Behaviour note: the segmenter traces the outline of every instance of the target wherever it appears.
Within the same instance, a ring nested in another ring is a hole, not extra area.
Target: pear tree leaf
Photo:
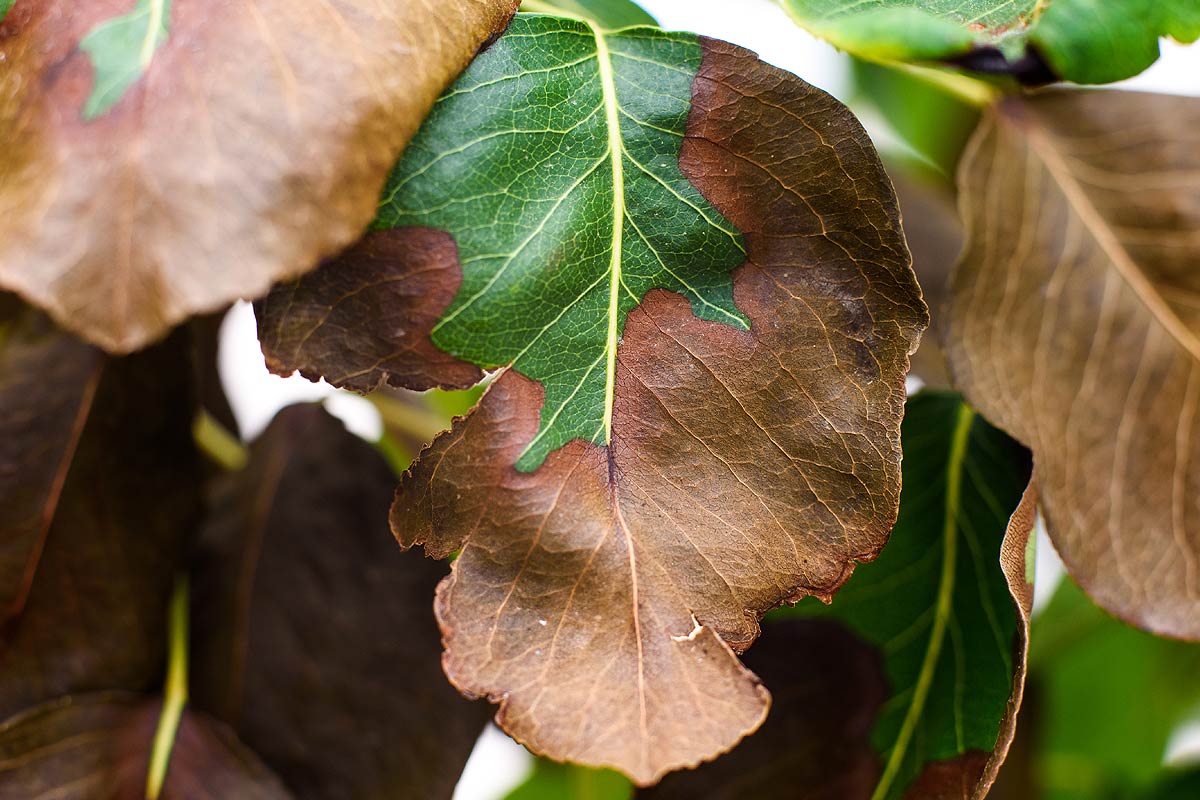
[[[887,548],[874,563],[861,567],[828,607],[807,600],[794,608],[774,612],[774,616],[814,616],[837,620],[880,652],[890,689],[872,729],[872,742],[883,764],[871,798],[942,798],[948,787],[964,787],[963,797],[982,797],[991,784],[1011,742],[1023,689],[1032,587],[1026,576],[1026,547],[1032,530],[1035,502],[1028,451],[980,418],[954,394],[924,391],[910,399],[903,424],[904,482],[899,518]]]
[[[147,798],[147,775],[163,702],[157,698],[111,692],[66,696],[33,708],[0,724],[0,797],[9,800],[44,797],[60,800],[96,800],[100,798]],[[164,800],[292,800],[280,781],[221,724],[194,712],[183,712],[160,796]]]
[[[1200,100],[1139,93],[1059,92],[1004,101],[986,113],[960,168],[961,204],[968,240],[951,280],[948,307],[938,323],[954,381],[978,410],[1032,449],[1037,465],[1042,508],[1050,535],[1070,574],[1104,609],[1145,629],[1176,637],[1200,639],[1200,424],[1200,282],[1194,267],[1200,257]]]
[[[431,595],[446,566],[397,549],[388,527],[387,507],[395,486],[395,475],[380,455],[316,404],[284,408],[252,446],[248,467],[221,480],[215,489],[192,577],[192,705],[228,723],[301,800],[402,796],[448,799],[489,715],[487,704],[466,702],[445,680],[440,664],[441,640],[429,607]]]
[[[610,30],[643,25],[653,26],[657,24],[656,20],[636,3],[631,0],[523,0],[521,10],[526,12],[556,14],[579,17],[593,21],[603,28]]]
[[[433,443],[404,479],[391,515],[400,542],[439,557],[460,553],[436,600],[449,678],[463,692],[501,703],[496,719],[517,740],[550,758],[621,770],[640,785],[717,755],[761,724],[768,693],[735,656],[758,637],[758,617],[784,600],[832,595],[859,562],[876,556],[894,520],[899,491],[899,429],[908,359],[928,318],[910,268],[892,189],[863,130],[842,105],[796,78],[722,42],[648,28],[605,32],[585,20],[522,14],[441,99],[391,175],[374,225],[362,243],[309,276],[279,287],[258,306],[260,336],[271,369],[332,377],[368,388],[387,382],[414,389],[472,384],[482,370],[499,370],[476,409]],[[456,358],[454,369],[426,364],[430,352]],[[351,308],[386,310],[380,321]]]
[[[441,2],[322,0],[266,0],[222,6],[219,13],[203,0],[102,0],[64,5],[54,0],[23,0],[6,15],[0,42],[0,286],[48,312],[58,324],[111,352],[124,353],[145,347],[188,316],[214,311],[238,298],[262,296],[273,282],[301,274],[356,239],[370,220],[387,171],[438,95],[516,10],[517,0],[448,0]]]
[[[1169,36],[1188,43],[1200,36],[1200,15],[1193,0],[943,0],[867,0],[848,4],[839,0],[780,0],[798,24],[846,51],[872,61],[947,62],[986,72],[1008,74],[1032,83],[1066,80],[1081,83],[1107,83],[1136,75],[1158,59],[1160,37]]]
[[[0,525],[0,564],[5,614],[0,632],[0,718],[65,694],[106,690],[146,691],[159,686],[166,649],[164,614],[176,570],[191,542],[201,508],[201,465],[191,437],[196,400],[191,370],[186,368],[187,338],[182,331],[159,345],[126,358],[109,358],[60,330],[42,314],[6,297],[0,314]]]

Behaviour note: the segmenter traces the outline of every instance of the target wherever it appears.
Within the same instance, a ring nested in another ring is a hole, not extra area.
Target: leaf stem
[[[958,534],[957,523],[960,507],[962,474],[969,437],[975,413],[964,403],[959,406],[956,424],[952,435],[946,468],[946,488],[943,527],[943,561],[930,638],[910,703],[894,745],[888,757],[886,766],[870,800],[881,800],[887,796],[903,763],[907,749],[919,721],[933,681],[949,621],[952,614],[952,600],[955,587]]]
[[[158,800],[164,784],[172,751],[184,709],[188,699],[188,638],[189,582],[185,573],[176,578],[169,609],[168,669],[164,690],[164,701],[152,747],[146,785],[146,800]]]
[[[207,411],[202,409],[197,414],[193,422],[193,438],[200,450],[221,467],[229,471],[237,471],[244,467],[248,460],[248,452],[241,442]]]

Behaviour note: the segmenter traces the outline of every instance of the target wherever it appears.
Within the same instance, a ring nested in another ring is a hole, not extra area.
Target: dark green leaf
[[[874,563],[862,565],[828,607],[809,602],[776,615],[817,615],[838,620],[881,650],[891,690],[871,736],[884,764],[875,798],[938,796],[933,787],[949,783],[985,789],[1006,752],[1023,683],[1026,624],[1030,597],[1025,550],[1033,520],[1032,496],[1025,494],[1030,478],[1030,457],[1024,449],[976,415],[953,394],[922,393],[910,399],[903,424],[904,482],[900,515],[888,546]]]
[[[489,714],[486,704],[469,704],[447,683],[440,667],[440,637],[429,606],[435,584],[445,573],[444,565],[400,552],[387,526],[387,511],[396,479],[382,458],[318,406],[295,406],[283,410],[252,447],[248,467],[224,480],[215,495],[193,583],[193,703],[226,721],[284,780],[299,799],[391,797],[448,798]]]

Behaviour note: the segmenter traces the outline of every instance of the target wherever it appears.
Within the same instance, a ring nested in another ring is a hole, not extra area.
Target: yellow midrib
[[[624,184],[621,135],[617,97],[610,52],[604,35],[598,27],[591,22],[587,22],[595,37],[597,48],[597,58],[605,107],[613,185],[613,220],[611,248],[609,314],[606,348],[607,361],[604,418],[605,445],[611,442],[612,415],[614,399],[616,358],[618,342],[619,310],[619,292],[621,281],[622,242],[625,211]]]
[[[946,470],[945,516],[943,523],[943,560],[930,637],[911,701],[882,775],[870,800],[881,800],[886,797],[897,776],[924,708],[937,666],[949,621],[956,575],[957,543],[958,536],[957,523],[960,506],[962,473],[974,412],[963,403],[959,408],[951,441]]]
[[[143,72],[147,69],[152,59],[157,46],[157,32],[162,24],[166,0],[150,0],[149,7],[150,19],[140,53],[139,61]]]

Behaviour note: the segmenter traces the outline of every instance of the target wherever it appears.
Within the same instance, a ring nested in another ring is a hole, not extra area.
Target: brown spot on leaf
[[[331,384],[370,393],[386,383],[415,390],[470,387],[483,378],[481,370],[442,351],[431,342],[428,334],[453,300],[463,277],[457,251],[451,234],[427,228],[406,227],[368,233],[363,239],[307,276],[277,287],[256,305],[260,341],[270,370],[287,376],[298,370],[311,381],[324,377]]]

